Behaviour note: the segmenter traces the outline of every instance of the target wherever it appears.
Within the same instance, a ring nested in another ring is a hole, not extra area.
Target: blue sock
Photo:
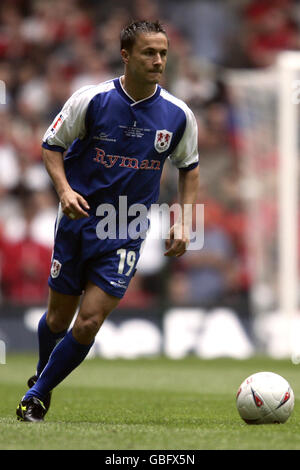
[[[88,345],[81,344],[73,337],[72,330],[70,330],[54,349],[45,368],[34,386],[25,394],[24,399],[27,399],[34,396],[43,401],[44,397],[51,391],[71,373],[85,358],[94,342]]]
[[[47,312],[41,317],[38,326],[38,331],[39,353],[39,360],[37,366],[37,376],[39,376],[46,365],[49,359],[50,355],[55,347],[58,341],[65,336],[67,330],[63,330],[62,332],[57,333],[53,333],[48,326],[46,320]]]

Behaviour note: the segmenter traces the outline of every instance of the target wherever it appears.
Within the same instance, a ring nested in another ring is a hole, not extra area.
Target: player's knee
[[[84,336],[90,337],[94,337],[97,333],[101,325],[101,322],[96,318],[88,318],[81,322],[80,327],[81,332],[83,335]]]
[[[70,319],[63,316],[59,310],[52,309],[51,311],[48,311],[47,318],[47,324],[50,329],[53,333],[59,333],[67,329],[68,329],[70,323]]]
[[[83,341],[87,341],[91,340],[95,337],[101,326],[105,318],[105,315],[98,312],[96,314],[84,315],[82,314],[78,316],[74,325],[73,330],[74,336]]]
[[[49,299],[48,304],[47,323],[51,331],[55,333],[59,333],[65,330],[69,327],[78,307],[79,300],[79,296],[74,296],[62,294],[50,289]]]

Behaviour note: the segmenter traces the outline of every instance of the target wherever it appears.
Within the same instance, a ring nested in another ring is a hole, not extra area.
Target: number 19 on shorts
[[[124,274],[129,277],[135,265],[136,261],[136,253],[133,251],[128,251],[125,249],[118,249],[117,252],[120,258],[118,269],[118,273],[120,274]]]

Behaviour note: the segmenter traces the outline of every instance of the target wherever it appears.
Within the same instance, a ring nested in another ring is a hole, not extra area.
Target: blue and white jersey
[[[123,88],[120,77],[97,85],[83,87],[74,93],[66,103],[45,134],[42,146],[47,149],[66,152],[64,161],[66,176],[71,188],[81,194],[90,204],[91,209],[96,209],[101,203],[108,203],[117,207],[119,196],[127,195],[129,205],[137,203],[143,204],[148,208],[158,200],[160,179],[164,163],[168,157],[178,169],[193,169],[198,163],[197,128],[195,117],[187,105],[157,85],[153,95],[140,101],[134,101]]]

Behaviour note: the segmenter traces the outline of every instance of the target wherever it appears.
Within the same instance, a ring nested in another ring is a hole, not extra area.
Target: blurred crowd
[[[0,77],[6,88],[6,100],[0,100],[0,304],[30,305],[46,303],[48,288],[47,283],[53,240],[53,232],[58,200],[41,161],[41,140],[45,131],[71,93],[85,84],[94,84],[122,74],[119,46],[119,31],[133,19],[159,19],[165,26],[171,41],[167,69],[162,86],[186,102],[193,110],[198,121],[201,176],[199,202],[205,204],[205,219],[204,248],[199,251],[189,251],[182,258],[169,261],[163,256],[164,248],[162,241],[152,240],[146,243],[139,269],[121,306],[128,308],[151,308],[155,306],[179,305],[200,306],[230,305],[241,315],[249,315],[249,291],[251,280],[247,268],[244,238],[247,222],[239,188],[239,160],[237,152],[238,142],[230,103],[222,74],[224,68],[258,68],[272,65],[281,49],[300,49],[300,3],[290,0],[163,0],[159,2],[147,0],[2,0],[0,6]],[[165,164],[159,202],[175,202],[177,190],[177,172],[171,165]]]

